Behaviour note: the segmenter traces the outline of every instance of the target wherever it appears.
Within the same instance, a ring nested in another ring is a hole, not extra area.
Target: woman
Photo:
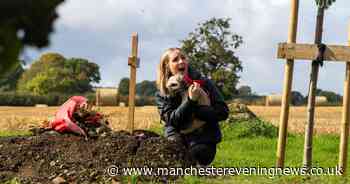
[[[219,128],[218,122],[227,119],[229,110],[218,90],[212,82],[211,80],[204,78],[197,72],[191,68],[189,66],[187,57],[183,54],[179,48],[170,48],[162,55],[158,70],[157,83],[158,91],[156,95],[156,100],[161,119],[161,120],[165,122],[165,137],[171,140],[183,141],[188,148],[193,159],[200,165],[205,166],[210,164],[214,159],[216,152],[216,146],[221,140],[221,132]],[[167,80],[171,75],[183,74],[195,81],[197,80],[202,82],[195,82],[190,86],[188,88],[188,98],[183,101],[181,96],[170,96],[166,86]],[[193,113],[196,118],[206,122],[202,127],[188,134],[181,134],[180,132],[182,127],[186,127],[187,123],[191,123]],[[211,106],[203,106],[196,104],[199,97],[203,90],[209,94]]]

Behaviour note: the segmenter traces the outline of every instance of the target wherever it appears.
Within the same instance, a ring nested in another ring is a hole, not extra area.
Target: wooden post
[[[350,63],[346,61],[346,72],[344,84],[344,88],[343,107],[342,118],[340,143],[339,162],[339,167],[341,172],[344,177],[345,175],[347,164],[348,143],[349,131],[349,124],[350,116],[349,118],[350,112]],[[348,43],[350,47],[350,27],[349,25],[348,36]]]
[[[132,40],[131,44],[132,48],[131,51],[131,55],[128,59],[128,64],[130,67],[130,73],[129,92],[129,99],[128,104],[129,108],[128,125],[128,130],[132,133],[134,130],[134,121],[135,103],[136,83],[136,69],[138,66],[138,60],[137,56],[138,52],[138,37],[137,33],[133,33],[132,36]]]
[[[304,153],[303,162],[303,166],[309,169],[311,168],[312,162],[312,143],[313,135],[314,123],[315,101],[317,85],[318,76],[319,68],[319,64],[315,59],[312,63],[312,67],[311,71],[309,87],[308,99],[307,112],[307,123],[305,129]],[[322,43],[322,34],[324,14],[324,8],[322,7],[318,7],[316,26],[315,35],[315,44],[319,44]]]
[[[96,98],[95,104],[98,108],[101,104],[100,97],[100,90],[98,87],[96,90],[96,95],[95,99]]]
[[[285,66],[284,83],[282,101],[280,119],[279,132],[277,152],[277,160],[276,167],[284,167],[285,153],[286,142],[287,136],[287,131],[288,123],[290,98],[293,75],[294,61],[295,60],[288,59],[286,64]],[[291,8],[289,26],[288,39],[288,43],[295,43],[296,41],[297,32],[298,14],[299,4],[299,0],[291,0]]]

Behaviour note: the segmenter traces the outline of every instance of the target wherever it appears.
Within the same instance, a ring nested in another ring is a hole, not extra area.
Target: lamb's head
[[[183,81],[184,76],[181,74],[177,74],[172,76],[167,80],[166,87],[170,93],[170,95],[174,95],[182,92],[186,90],[186,84],[184,80]]]

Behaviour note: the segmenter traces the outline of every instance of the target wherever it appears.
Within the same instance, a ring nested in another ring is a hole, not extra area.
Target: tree
[[[129,94],[129,78],[125,78],[127,77],[123,78],[122,78],[119,83],[118,90],[118,94],[124,96],[130,95]]]
[[[334,2],[337,0],[315,0],[316,4],[318,7],[319,8],[328,9],[333,3]]]
[[[136,94],[140,96],[151,97],[149,96],[154,96],[157,90],[156,83],[155,81],[151,81],[145,80],[136,84]],[[118,94],[122,96],[128,96],[129,94],[129,78],[125,77],[121,79],[118,86]]]
[[[238,88],[238,94],[242,96],[248,96],[252,95],[252,90],[250,86],[244,85]]]
[[[325,96],[327,99],[327,101],[333,104],[340,104],[342,101],[342,96],[336,93],[331,91],[326,91],[325,89],[325,91],[321,89],[317,89],[316,91],[316,95],[319,96]]]
[[[292,91],[291,94],[291,104],[298,106],[303,104],[305,100],[304,101],[304,97],[301,92],[297,91]]]
[[[8,75],[9,71],[13,71],[19,64],[18,56],[25,46],[33,46],[39,48],[49,45],[49,36],[53,29],[53,24],[57,17],[56,8],[64,1],[62,0],[2,0],[0,2],[0,75],[1,79]]]
[[[7,91],[12,91],[16,90],[17,83],[22,74],[23,74],[24,70],[24,69],[22,65],[19,61],[11,72],[10,70],[6,76],[5,74],[3,78],[0,78],[0,92]]]
[[[44,53],[37,61],[33,62],[29,69],[24,72],[20,79],[19,84],[21,86],[25,85],[21,83],[25,82],[24,83],[32,79],[39,73],[43,71],[47,71],[51,69],[49,68],[60,68],[60,69],[64,68],[64,63],[66,59],[61,55],[57,53]]]
[[[79,58],[72,58],[65,61],[65,68],[67,69],[69,74],[73,76],[70,76],[75,79],[75,83],[74,87],[75,87],[74,91],[91,91],[92,88],[91,83],[98,83],[100,80],[99,66],[97,64],[89,62],[88,60]]]
[[[234,50],[238,48],[243,43],[241,35],[233,34],[230,30],[230,19],[217,18],[213,18],[203,23],[199,23],[198,27],[193,32],[189,33],[189,37],[182,41],[182,49],[190,59],[190,65],[195,68],[204,76],[214,81],[226,99],[231,98],[235,91],[239,79],[238,72],[242,71],[241,61],[239,59],[235,54]]]
[[[320,61],[316,59],[312,61],[312,66],[311,70],[309,88],[308,100],[307,109],[308,107],[307,116],[307,125],[305,131],[305,137],[304,152],[303,163],[305,167],[309,169],[311,168],[312,160],[312,142],[314,122],[314,114],[315,110],[314,106],[315,96],[315,91],[317,87],[317,85],[319,65],[323,66],[323,61]],[[326,9],[330,7],[333,2],[335,2],[335,0],[315,0],[317,7],[316,29],[315,30],[315,44],[321,44],[322,42],[322,37],[324,17],[324,13]]]
[[[136,94],[140,96],[148,96],[146,97],[154,96],[157,90],[156,83],[155,81],[151,81],[145,80],[141,82],[136,84]]]
[[[23,91],[28,91],[38,95],[44,95],[50,92],[67,93],[65,94],[82,93],[92,91],[92,83],[96,83],[100,81],[100,76],[98,64],[92,63],[85,59],[77,58],[66,59],[62,55],[55,53],[48,53],[41,56],[39,60],[33,63],[31,67],[23,73],[18,83],[18,90]]]

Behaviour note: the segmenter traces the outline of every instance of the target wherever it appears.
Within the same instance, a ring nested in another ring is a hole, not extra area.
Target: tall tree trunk
[[[315,101],[316,92],[319,67],[319,63],[316,60],[312,61],[312,66],[310,78],[309,89],[307,110],[307,120],[308,120],[306,125],[305,132],[304,152],[303,165],[309,169],[311,168],[312,162],[312,143],[314,124]],[[324,12],[324,8],[320,7],[319,6],[317,13],[317,18],[315,34],[315,44],[319,44],[322,43],[322,39]]]

